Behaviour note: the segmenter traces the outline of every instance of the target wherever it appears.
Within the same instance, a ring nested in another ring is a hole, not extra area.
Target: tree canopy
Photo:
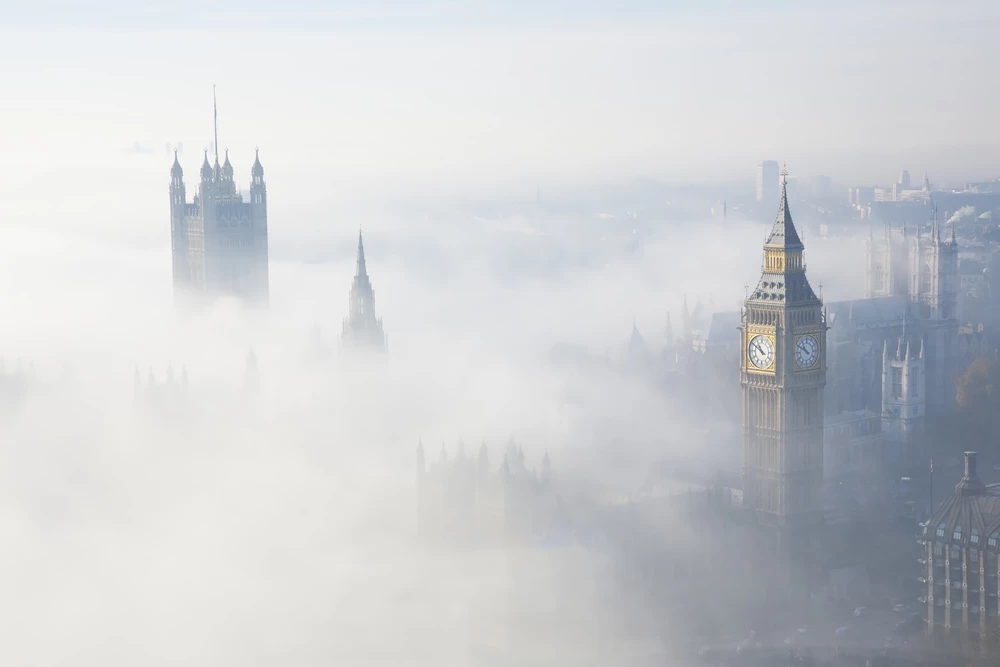
[[[993,358],[979,358],[972,362],[966,370],[956,378],[956,400],[966,428],[970,430],[969,434],[979,438],[985,444],[995,446],[1000,425],[1000,360]]]

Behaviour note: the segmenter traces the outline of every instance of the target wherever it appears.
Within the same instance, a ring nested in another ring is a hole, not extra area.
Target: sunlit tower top
[[[779,174],[779,166],[777,161],[770,160],[766,160],[759,163],[757,167],[756,182],[756,201],[772,205],[778,200]]]
[[[822,518],[823,444],[823,388],[825,384],[826,324],[821,300],[807,280],[803,254],[805,248],[792,220],[787,199],[787,171],[782,171],[779,211],[764,246],[760,282],[747,296],[742,313],[741,383],[743,388],[743,415],[744,439],[743,482],[744,505],[758,524],[775,530],[773,535],[788,555],[793,548],[809,549]]]

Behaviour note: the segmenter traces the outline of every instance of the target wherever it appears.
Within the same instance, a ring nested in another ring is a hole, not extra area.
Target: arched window
[[[976,528],[972,528],[970,535],[970,543],[975,544],[979,544],[979,533]]]
[[[882,263],[879,261],[875,261],[872,272],[872,285],[874,289],[882,289],[884,276]]]
[[[937,529],[936,534],[939,537],[944,537],[945,535],[945,524],[946,523],[942,522],[938,525]]]
[[[998,536],[1000,536],[1000,531],[994,531],[989,537],[988,542],[988,546],[993,547],[997,547],[998,541]]]
[[[924,262],[920,278],[920,293],[927,294],[931,292],[931,282],[932,278],[931,271],[931,267],[929,262]]]
[[[953,537],[954,540],[960,540],[961,538],[961,525],[956,525],[954,530]]]

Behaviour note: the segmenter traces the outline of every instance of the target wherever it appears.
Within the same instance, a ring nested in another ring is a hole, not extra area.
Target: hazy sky
[[[0,653],[2,664],[72,665],[422,664],[467,664],[460,624],[471,606],[487,621],[506,617],[512,567],[492,551],[451,558],[414,547],[414,444],[488,440],[498,468],[500,443],[519,435],[532,465],[551,450],[556,472],[588,467],[589,421],[624,425],[639,444],[635,475],[665,456],[709,468],[738,465],[738,445],[706,436],[712,418],[682,409],[635,377],[599,372],[560,373],[546,362],[552,345],[565,342],[619,362],[634,321],[656,355],[662,352],[667,312],[677,328],[682,299],[731,312],[759,274],[764,225],[731,216],[675,223],[541,211],[499,217],[463,204],[485,197],[516,199],[637,179],[751,182],[758,159],[786,159],[796,174],[826,173],[846,181],[891,182],[902,167],[940,179],[994,176],[998,10],[985,3],[837,3],[639,2],[200,2],[184,0],[156,10],[131,3],[5,3],[0,27],[0,352],[7,369],[36,361],[35,382],[14,416],[0,416],[0,542],[14,547],[0,550],[0,620],[11,632]],[[219,84],[219,143],[230,148],[239,186],[246,186],[254,148],[259,144],[269,193],[271,307],[267,315],[243,312],[227,301],[187,318],[172,306],[167,186],[171,144],[180,143],[190,200],[204,147],[212,141],[211,84]],[[334,347],[347,306],[358,226],[365,226],[368,265],[389,342],[388,372],[357,376],[304,362],[313,327]],[[858,240],[820,239],[803,226],[811,281],[832,300],[860,296]],[[133,400],[133,369],[163,378],[169,363],[190,370],[194,425],[146,412]],[[256,402],[241,392],[245,355],[252,345],[260,359],[261,391]],[[580,584],[544,569],[539,599]],[[582,397],[572,429],[562,419],[570,389]],[[386,212],[385,203],[407,198],[428,204]],[[636,443],[598,442],[617,456]]]
[[[347,200],[402,195],[500,194],[533,190],[536,183],[565,186],[642,177],[687,181],[752,179],[754,164],[765,157],[788,160],[796,174],[826,173],[846,182],[891,182],[904,166],[916,175],[927,169],[934,180],[995,177],[993,158],[1000,145],[993,117],[1000,95],[989,83],[1000,77],[1000,11],[990,2],[824,2],[708,3],[616,2],[291,2],[184,2],[153,10],[122,2],[100,2],[88,7],[17,2],[7,5],[0,48],[0,124],[6,128],[0,177],[16,187],[43,180],[57,189],[74,180],[74,171],[102,164],[126,169],[140,159],[166,166],[165,142],[184,142],[187,173],[197,170],[199,149],[211,141],[211,84],[220,85],[220,143],[233,149],[238,175],[246,172],[257,144],[270,171],[296,183],[297,192]],[[147,156],[122,156],[136,142],[155,151]]]

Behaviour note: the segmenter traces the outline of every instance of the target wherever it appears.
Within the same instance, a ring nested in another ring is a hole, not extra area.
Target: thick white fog
[[[757,160],[780,154],[798,171],[864,179],[891,179],[900,161],[939,162],[942,176],[960,178],[993,155],[989,141],[954,159],[989,126],[992,90],[984,88],[932,150],[911,149],[914,126],[940,131],[941,105],[916,106],[934,77],[934,97],[949,101],[966,94],[946,72],[966,62],[950,48],[922,55],[934,11],[918,1],[902,19],[889,10],[835,13],[778,6],[752,18],[728,5],[724,14],[654,11],[636,2],[629,13],[563,6],[545,11],[483,7],[490,20],[451,5],[368,13],[351,3],[330,15],[313,6],[292,14],[224,5],[148,14],[110,5],[61,17],[18,3],[0,34],[0,128],[0,347],[7,392],[0,425],[0,621],[5,629],[0,664],[49,666],[465,665],[491,650],[607,665],[608,656],[661,653],[682,640],[685,610],[607,609],[584,584],[609,563],[600,548],[545,552],[432,548],[417,538],[416,447],[422,441],[430,461],[487,443],[495,471],[511,438],[523,446],[526,466],[541,471],[546,452],[567,496],[630,494],[659,463],[677,491],[715,475],[737,476],[740,446],[719,405],[691,406],[683,388],[620,372],[634,325],[656,355],[665,347],[668,312],[676,329],[685,300],[705,313],[734,311],[759,274],[765,223],[698,212],[669,221],[598,203],[597,184],[613,189],[643,177],[677,182],[734,181],[745,195]],[[212,132],[211,84],[218,83],[220,150],[227,147],[243,188],[258,145],[268,190],[271,308],[262,312],[225,300],[192,312],[174,307],[167,190],[171,149],[178,145],[190,197]],[[360,229],[390,352],[384,362],[348,365],[337,353]],[[811,281],[829,300],[862,296],[861,238],[822,239],[813,225],[802,224]],[[970,30],[955,18],[935,27],[993,53],[993,9]],[[848,90],[859,68],[885,69],[884,88]],[[657,526],[683,550],[691,536],[667,517]],[[553,349],[569,349],[585,363],[554,364]],[[983,58],[976,80],[989,80],[998,59]],[[155,405],[145,398],[150,377],[161,387]],[[331,357],[317,361],[317,340]],[[251,350],[259,371],[247,375]]]
[[[654,349],[662,343],[668,310],[677,321],[684,298],[715,310],[734,310],[758,270],[764,225],[732,219],[669,225],[534,213],[502,218],[365,215],[329,220],[324,242],[299,248],[282,225],[295,204],[275,204],[271,311],[254,313],[227,301],[190,315],[173,308],[164,209],[164,168],[128,170],[128,184],[150,180],[148,203],[129,193],[107,199],[107,212],[81,214],[79,224],[10,225],[0,252],[3,357],[9,374],[19,365],[31,378],[25,399],[4,418],[0,512],[6,544],[2,572],[10,604],[3,607],[8,657],[33,664],[269,664],[278,660],[300,664],[465,664],[470,644],[506,641],[512,558],[500,551],[430,552],[416,541],[414,449],[421,438],[434,460],[444,440],[452,457],[460,437],[472,451],[485,439],[498,466],[506,439],[517,437],[534,467],[546,451],[570,484],[636,485],[650,463],[665,459],[700,474],[733,470],[734,443],[705,441],[706,415],[687,413],[635,379],[598,371],[565,371],[549,364],[551,346],[562,342],[620,361],[634,321]],[[364,220],[368,266],[389,340],[389,361],[360,369],[307,362],[315,331],[335,351],[354,266],[358,220]],[[850,296],[861,290],[858,275],[837,275],[845,256],[862,252],[859,242],[809,243],[810,274]],[[144,382],[187,371],[190,403],[185,413],[150,409],[134,398],[134,367]],[[629,443],[617,445],[586,429],[604,419],[616,424]],[[569,656],[551,628],[537,634],[533,649]],[[245,391],[245,359],[252,347],[261,377],[256,395]],[[568,583],[545,575],[533,593],[543,600]],[[620,469],[597,469],[615,447],[627,447]],[[615,651],[616,629],[593,643]],[[112,172],[87,172],[93,182],[113,183]],[[277,172],[268,183],[280,194],[283,178]]]

